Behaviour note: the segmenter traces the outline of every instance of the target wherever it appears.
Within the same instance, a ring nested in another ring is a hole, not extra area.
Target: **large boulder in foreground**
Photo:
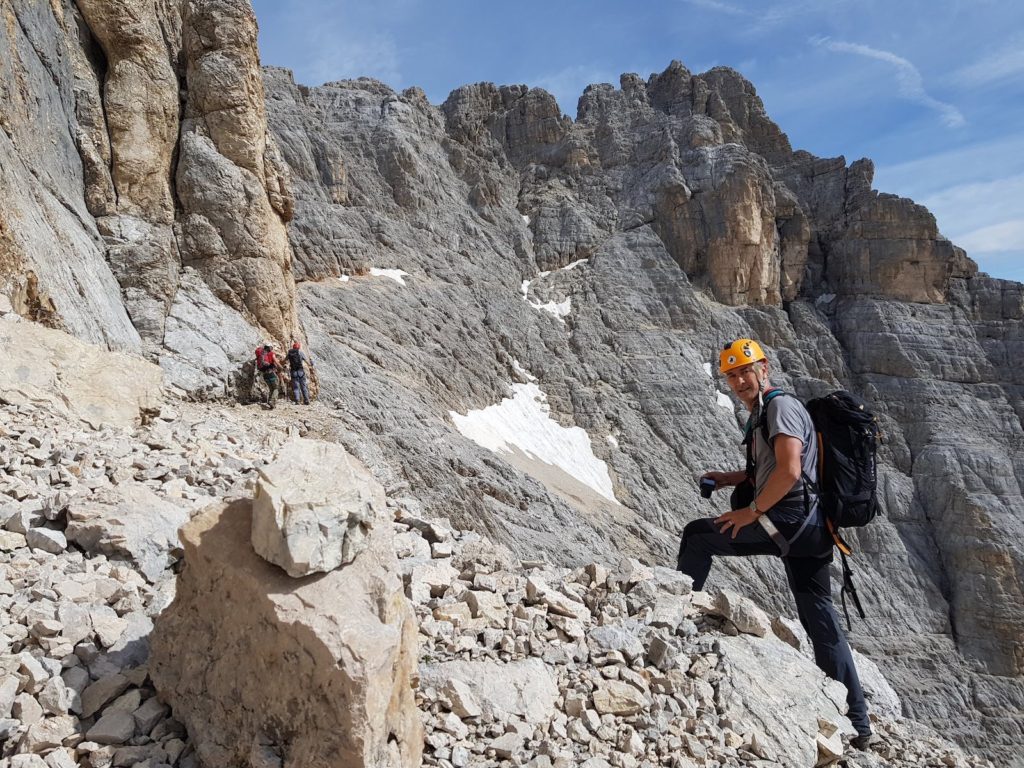
[[[369,470],[337,444],[305,439],[295,439],[284,446],[272,463],[260,469],[253,501],[252,546],[261,557],[282,568],[294,578],[320,572],[327,572],[351,562],[367,545],[370,531],[387,521],[386,498],[382,487]]]
[[[139,422],[141,411],[158,409],[162,398],[162,373],[160,368],[138,357],[107,350],[38,324],[6,316],[0,318],[0,345],[4,350],[6,361],[0,368],[0,400],[16,404],[43,404],[97,428],[104,424],[129,427]]]
[[[229,768],[276,764],[288,768],[411,768],[421,763],[423,729],[412,688],[416,664],[416,628],[413,614],[403,595],[388,526],[379,527],[368,539],[366,548],[351,564],[325,574],[296,579],[259,557],[248,544],[252,521],[251,502],[245,500],[209,507],[181,530],[185,562],[173,604],[159,617],[152,638],[150,673],[161,696],[187,726],[205,768]]]

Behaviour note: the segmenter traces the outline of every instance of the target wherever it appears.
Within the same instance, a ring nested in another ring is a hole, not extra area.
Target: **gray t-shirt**
[[[801,455],[803,472],[813,481],[817,482],[818,447],[816,433],[810,415],[802,403],[795,397],[787,395],[778,395],[766,404],[769,440],[773,441],[777,435],[782,434],[798,438],[803,444]],[[760,424],[759,412],[756,408],[753,414],[754,438],[755,483],[758,494],[764,489],[769,477],[777,466],[773,445],[765,440]],[[801,477],[793,488],[770,512],[769,517],[775,522],[802,522],[805,516],[803,487],[805,481]],[[816,503],[816,497],[809,487],[812,509]]]

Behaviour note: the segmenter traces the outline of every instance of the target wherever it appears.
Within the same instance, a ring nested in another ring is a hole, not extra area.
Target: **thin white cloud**
[[[375,29],[371,26],[373,18],[362,18],[360,8],[350,3],[327,2],[323,0],[281,0],[287,5],[286,26],[302,40],[302,63],[294,67],[298,81],[311,85],[318,85],[324,82],[362,77],[372,77],[396,87],[402,82],[401,59],[398,46],[393,35]],[[403,0],[378,0],[400,6]]]
[[[694,7],[713,11],[733,16],[746,16],[751,15],[749,11],[743,8],[718,0],[683,0],[686,4]]]
[[[983,253],[1024,252],[1024,219],[1017,219],[981,228],[963,235],[955,242],[970,253]]]
[[[1014,177],[1024,173],[1024,135],[1012,133],[986,141],[978,142],[891,165],[881,165],[876,168],[875,183],[878,190],[894,192],[921,200],[934,200],[947,191],[967,184]]]
[[[840,6],[850,4],[854,0],[798,0],[770,5],[756,3],[749,7],[719,0],[682,0],[686,4],[695,8],[711,11],[738,18],[743,17],[751,20],[751,24],[743,32],[761,33],[795,19],[804,18],[809,15],[819,13],[833,16]]]
[[[1024,37],[1015,40],[1001,49],[986,56],[971,64],[961,68],[952,77],[952,82],[959,86],[971,88],[982,87],[998,83],[1024,74]]]
[[[861,44],[837,41],[827,37],[811,38],[813,44],[831,51],[841,53],[849,53],[884,62],[893,66],[896,73],[896,83],[900,94],[906,99],[937,112],[945,126],[952,128],[960,127],[966,124],[966,120],[961,112],[953,105],[934,98],[926,91],[921,73],[910,61],[894,53]]]

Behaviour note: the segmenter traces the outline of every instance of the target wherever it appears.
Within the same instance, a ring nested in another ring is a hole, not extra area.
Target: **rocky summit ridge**
[[[569,593],[606,588],[590,608],[631,592],[575,570],[587,564],[611,570],[624,559],[669,566],[686,520],[723,509],[723,501],[703,502],[693,481],[702,470],[740,464],[737,406],[710,375],[709,362],[724,339],[748,334],[764,341],[781,385],[806,398],[842,387],[862,393],[879,414],[886,437],[880,487],[884,518],[855,535],[860,593],[868,599],[869,619],[856,623],[851,641],[876,663],[898,694],[903,714],[1002,765],[1020,765],[1024,740],[1024,347],[1022,285],[985,276],[914,202],[872,189],[872,163],[815,157],[794,148],[767,115],[750,82],[722,67],[696,75],[677,62],[646,79],[625,74],[618,85],[591,85],[581,96],[575,120],[563,115],[552,96],[525,86],[466,85],[433,106],[417,88],[399,93],[372,79],[302,85],[288,71],[261,67],[248,0],[6,0],[0,6],[0,311],[24,320],[3,323],[8,345],[33,338],[47,353],[26,352],[0,376],[11,409],[26,406],[26,391],[52,389],[66,394],[35,402],[56,423],[88,412],[92,426],[124,422],[124,409],[106,398],[129,380],[164,380],[172,396],[215,403],[249,396],[252,348],[301,338],[318,366],[321,402],[307,419],[324,439],[340,444],[382,483],[393,509],[484,538],[511,558],[561,568],[555,578]],[[84,503],[73,518],[64,497],[36,508],[30,485],[74,486],[54,453],[13,440],[5,530],[63,552],[60,537],[89,554],[72,566],[111,577],[100,556],[131,560],[143,579],[154,579],[180,557],[173,532],[183,521],[180,500],[224,496],[251,469],[238,459],[195,468],[191,453],[166,464],[120,467],[126,448],[93,459],[118,489],[80,487]],[[719,564],[713,584],[746,595],[775,616],[791,611],[780,567],[768,560]],[[553,671],[578,690],[598,742],[622,724],[601,723],[594,696],[602,671]],[[498,725],[476,720],[468,732],[427,739],[427,758],[453,763],[460,743],[482,744]],[[43,657],[56,619],[18,612],[11,640]],[[67,356],[72,340],[27,333],[32,321],[127,355],[104,367],[101,348]],[[517,621],[533,622],[534,599],[500,593]],[[18,679],[16,695],[36,693],[35,667],[3,669]],[[444,718],[452,698],[439,690],[420,699],[435,720]],[[251,454],[270,461],[287,435],[287,426]],[[476,625],[457,626],[487,649],[502,639]],[[12,568],[34,570],[19,539],[10,537]],[[170,502],[130,483],[175,482]],[[155,413],[148,384],[126,412]],[[461,601],[469,588],[455,582],[429,599]],[[728,727],[742,741],[729,748],[758,755],[747,737],[756,731]],[[155,518],[169,520],[169,533],[134,536]],[[20,474],[25,450],[36,453],[30,484]],[[220,405],[182,405],[217,421]],[[540,755],[554,763],[573,737]],[[534,627],[588,644],[561,626]],[[211,458],[208,439],[181,435]],[[440,636],[472,656],[469,639]],[[237,421],[264,422],[253,408]],[[123,521],[111,532],[105,509]]]

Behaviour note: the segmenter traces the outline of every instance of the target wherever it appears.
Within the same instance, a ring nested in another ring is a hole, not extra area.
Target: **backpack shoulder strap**
[[[796,397],[796,395],[778,388],[769,391],[763,395],[763,408],[759,420],[759,425],[761,429],[762,435],[766,443],[770,443],[769,431],[767,419],[769,404],[778,397],[783,396]]]

